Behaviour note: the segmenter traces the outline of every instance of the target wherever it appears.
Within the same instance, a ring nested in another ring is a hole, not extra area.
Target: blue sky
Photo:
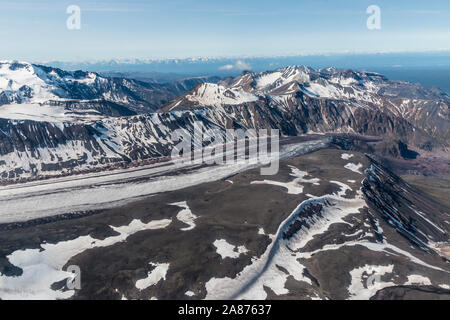
[[[205,0],[161,0],[97,1],[75,0],[66,1],[14,0],[0,0],[0,34],[1,40],[0,59],[51,60],[96,60],[118,58],[153,58],[207,56],[258,56],[360,52],[425,51],[450,50],[450,1],[444,0],[400,0],[394,1],[366,0],[316,0],[312,1],[294,0],[229,0],[225,1]],[[381,30],[367,30],[366,25],[366,8],[373,3],[381,8]],[[81,30],[67,30],[66,25],[67,15],[66,8],[70,5],[78,5],[81,9]]]

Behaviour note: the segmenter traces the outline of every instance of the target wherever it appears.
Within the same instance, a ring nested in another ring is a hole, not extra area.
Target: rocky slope
[[[175,129],[185,128],[192,133],[195,122],[201,122],[206,128],[220,128],[209,119],[198,114],[177,112],[178,113],[141,115],[124,118],[103,118],[96,121],[58,122],[38,122],[30,120],[12,120],[0,119],[0,175],[2,182],[17,181],[76,173],[105,168],[115,165],[128,165],[133,162],[157,158],[163,158],[169,156],[174,145],[179,142],[171,140],[171,134]]]
[[[225,79],[217,84],[207,83],[200,84],[190,92],[176,99],[162,108],[161,111],[212,108],[242,122],[251,127],[278,127],[286,136],[314,132],[348,132],[400,139],[404,142],[421,148],[430,149],[444,145],[448,146],[450,141],[449,109],[450,97],[437,89],[431,89],[415,84],[398,81],[390,81],[383,76],[375,73],[331,68],[316,70],[299,65],[282,69],[260,73],[246,72],[236,78]]]

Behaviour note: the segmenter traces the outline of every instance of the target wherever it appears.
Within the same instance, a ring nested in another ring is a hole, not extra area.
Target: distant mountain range
[[[257,57],[252,56],[242,57],[210,57],[159,59],[120,59],[97,61],[50,61],[39,64],[51,65],[66,70],[88,70],[107,75],[116,74],[121,74],[125,77],[154,82],[168,82],[188,77],[209,75],[222,77],[227,76],[238,76],[243,70],[250,70],[254,72],[261,72],[294,65],[304,65],[319,69],[331,66],[342,68],[369,70],[381,73],[392,79],[414,82],[419,82],[424,85],[438,87],[450,94],[450,83],[448,79],[448,72],[450,72],[450,51],[440,51],[438,52],[410,52],[388,53],[353,53],[337,54],[303,55]]]
[[[439,51],[437,52],[360,53],[303,55],[273,56],[211,57],[175,58],[153,59],[122,59],[79,61],[45,61],[40,64],[50,65],[67,70],[76,70],[80,69],[101,72],[145,72],[208,75],[211,71],[215,74],[235,74],[250,66],[252,71],[257,72],[294,65],[306,65],[316,68],[323,68],[331,66],[342,68],[367,69],[392,68],[408,68],[412,69],[423,68],[445,69],[450,67],[449,59],[450,51]],[[243,63],[235,63],[239,61]]]
[[[258,73],[247,71],[236,77],[227,77],[222,79],[205,77],[190,78],[168,83],[151,83],[119,77],[106,77],[94,72],[66,71],[56,68],[22,62],[2,61],[0,65],[0,175],[4,181],[16,181],[93,170],[113,165],[134,163],[145,160],[168,156],[175,142],[170,139],[170,134],[174,129],[181,128],[191,131],[196,120],[202,122],[206,128],[277,128],[284,137],[304,134],[345,133],[384,137],[387,142],[383,152],[395,156],[404,156],[408,145],[419,152],[446,151],[450,144],[449,107],[450,97],[443,91],[401,81],[391,81],[377,73],[334,68],[316,69],[300,66],[294,66]]]

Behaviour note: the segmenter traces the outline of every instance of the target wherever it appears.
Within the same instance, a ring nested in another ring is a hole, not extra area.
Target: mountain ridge
[[[50,104],[56,106],[63,106],[71,108],[71,103],[79,103],[71,109],[77,109],[100,108],[102,114],[116,116],[153,112],[162,104],[191,89],[195,84],[206,80],[206,78],[188,78],[164,84],[150,83],[139,80],[115,77],[105,77],[96,72],[74,71],[67,71],[57,68],[17,61],[5,61],[0,61],[0,105],[22,103]],[[128,111],[120,112],[126,108]],[[109,109],[104,107],[109,105]]]
[[[387,130],[383,125],[376,130],[368,131],[366,127],[370,126],[362,117],[368,117],[378,121],[387,121],[387,127],[394,121],[399,120],[409,127],[409,135],[414,137],[416,130],[424,131],[425,135],[422,140],[429,136],[447,146],[450,141],[449,121],[450,117],[449,107],[450,97],[442,91],[400,81],[391,81],[378,73],[331,68],[317,70],[299,65],[260,73],[244,72],[238,77],[225,79],[216,84],[201,83],[196,86],[193,90],[165,105],[159,111],[166,112],[170,111],[214,107],[220,112],[224,109],[249,109],[252,114],[260,112],[265,116],[275,118],[281,113],[291,112],[290,117],[294,118],[304,111],[308,111],[294,124],[298,133],[314,132],[314,125],[320,124],[320,119],[316,119],[313,126],[308,126],[307,122],[312,112],[318,112],[322,118],[331,116],[343,130],[363,134],[383,134]],[[410,136],[411,143],[420,146],[427,142]],[[333,104],[332,109],[324,110],[323,104]],[[355,118],[356,113],[363,115]],[[279,123],[278,128],[283,129]]]
[[[24,63],[2,61],[0,65],[0,96],[9,97],[8,104],[0,103],[0,140],[3,146],[0,151],[0,173],[5,180],[12,181],[74,173],[86,170],[95,170],[117,163],[136,163],[157,158],[167,158],[176,142],[170,139],[170,133],[179,128],[192,132],[195,122],[200,122],[205,128],[224,129],[279,129],[282,137],[310,134],[350,134],[383,137],[386,145],[381,149],[382,153],[402,158],[410,148],[417,153],[449,150],[449,96],[438,90],[431,90],[419,85],[389,80],[377,73],[333,68],[315,70],[305,66],[295,66],[258,73],[246,72],[235,78],[229,77],[215,83],[204,82],[206,78],[195,79],[188,83],[176,83],[169,89],[163,85],[118,78],[105,78],[95,73],[78,71],[68,72],[58,69]],[[148,112],[157,108],[159,95],[155,88],[166,90],[166,97],[175,92],[187,91],[165,104],[159,99],[159,107],[156,113]]]

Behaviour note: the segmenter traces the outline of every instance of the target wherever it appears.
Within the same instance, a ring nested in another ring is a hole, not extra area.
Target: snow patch
[[[186,231],[194,229],[196,225],[194,221],[198,218],[197,216],[193,214],[186,201],[181,202],[171,203],[170,205],[178,206],[179,207],[183,209],[177,214],[177,219],[182,222],[188,225],[189,226],[181,229],[182,231]]]
[[[404,284],[407,285],[430,285],[432,284],[429,278],[425,277],[421,275],[410,275],[406,278],[408,278],[408,281]]]
[[[342,155],[341,153],[341,158],[345,160],[348,160],[354,156],[355,155],[351,154],[343,153]]]
[[[219,239],[214,241],[213,245],[217,248],[216,252],[224,259],[228,257],[231,258],[237,258],[242,254],[244,254],[248,252],[248,251],[245,246],[239,246],[237,247],[229,243],[224,239]]]
[[[191,297],[195,295],[196,294],[192,291],[187,291],[186,290],[185,295]]]
[[[251,184],[266,184],[278,186],[286,188],[288,194],[299,194],[303,193],[303,186],[299,183],[310,183],[314,185],[319,185],[320,179],[314,178],[308,179],[304,178],[308,173],[300,170],[292,166],[289,166],[291,170],[290,176],[292,176],[295,178],[289,182],[282,182],[270,180],[256,181],[252,181]]]
[[[350,273],[352,278],[351,283],[348,289],[350,295],[348,300],[367,300],[371,298],[377,291],[389,286],[393,286],[396,284],[392,282],[385,282],[381,281],[381,276],[388,274],[393,272],[394,265],[381,266],[373,265],[365,265],[365,266],[353,269]]]
[[[152,271],[148,272],[148,274],[146,278],[138,280],[135,285],[139,290],[143,290],[153,285],[157,284],[160,280],[164,280],[166,279],[166,275],[169,268],[169,263],[150,263],[154,268]]]
[[[348,163],[344,166],[345,168],[357,173],[361,174],[363,173],[359,170],[363,167],[363,164],[359,163],[358,164],[352,163]]]
[[[89,236],[82,236],[72,240],[64,241],[55,244],[43,243],[39,249],[27,249],[15,251],[7,257],[10,263],[15,266],[23,270],[22,276],[10,277],[0,274],[0,298],[5,300],[10,299],[24,299],[28,300],[41,299],[67,299],[74,295],[74,290],[63,291],[50,289],[52,284],[69,278],[73,278],[73,274],[62,270],[62,269],[71,258],[87,250],[94,248],[111,246],[119,242],[125,241],[131,235],[144,230],[161,229],[166,227],[173,221],[169,219],[151,221],[147,224],[139,220],[133,220],[129,225],[118,227],[110,226],[118,235],[106,238],[103,240],[96,239]]]

